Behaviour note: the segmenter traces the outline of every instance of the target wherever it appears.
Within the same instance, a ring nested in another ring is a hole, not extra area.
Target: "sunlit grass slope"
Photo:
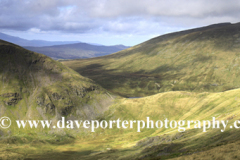
[[[80,60],[64,61],[62,63],[77,71],[82,75],[90,78],[111,91],[127,97],[141,97],[167,91],[188,91],[201,92],[205,91],[212,92],[216,92],[239,88],[240,84],[239,78],[240,74],[240,23],[234,24],[227,23],[213,25],[206,27],[173,33],[160,36],[128,49],[107,56],[96,58]]]
[[[16,120],[51,120],[55,121],[60,120],[63,115],[67,119],[76,119],[79,117],[87,119],[95,118],[103,113],[111,103],[113,99],[107,91],[89,79],[80,75],[75,71],[52,59],[44,55],[29,51],[19,46],[0,40],[0,117],[7,116],[14,122]],[[5,142],[31,142],[37,139],[43,139],[49,142],[56,142],[55,134],[62,135],[61,141],[57,143],[65,143],[73,140],[69,134],[71,134],[64,131],[55,130],[51,128],[49,129],[31,129],[29,126],[24,129],[17,129],[16,123],[12,123],[11,127],[7,129],[2,129],[0,126],[0,133],[1,141],[7,137],[11,139]]]
[[[138,99],[118,99],[100,119],[111,120],[120,118],[122,120],[146,120],[146,117],[150,117],[151,120],[163,120],[167,118],[171,120],[212,120],[212,117],[216,117],[216,120],[228,120],[228,125],[225,131],[221,133],[220,129],[207,129],[207,133],[200,129],[194,129],[193,126],[185,131],[180,133],[177,128],[173,129],[144,129],[138,134],[136,126],[132,129],[98,129],[94,134],[87,130],[85,134],[80,134],[76,137],[75,141],[69,144],[61,145],[54,145],[45,140],[40,141],[36,140],[37,145],[29,143],[21,144],[17,143],[6,147],[7,140],[3,142],[1,156],[17,154],[22,157],[42,159],[83,159],[85,160],[100,159],[108,160],[113,159],[153,159],[190,158],[188,159],[196,158],[215,159],[224,157],[230,159],[238,159],[238,149],[240,146],[240,131],[237,129],[230,128],[234,121],[239,119],[240,107],[240,89],[236,89],[224,92],[212,93],[205,92],[199,93],[180,91],[174,91],[162,93],[156,95]]]

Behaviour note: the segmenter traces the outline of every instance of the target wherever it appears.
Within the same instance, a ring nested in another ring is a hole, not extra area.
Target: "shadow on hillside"
[[[171,82],[184,76],[186,74],[179,74],[181,70],[187,66],[187,64],[183,64],[180,66],[176,66],[176,67],[165,64],[160,66],[151,72],[147,72],[146,70],[140,70],[137,72],[128,72],[115,69],[108,69],[110,70],[105,69],[103,65],[97,63],[93,63],[85,66],[82,66],[76,69],[80,74],[93,80],[99,84],[106,89],[112,92],[125,97],[136,97],[150,95],[158,93],[160,88],[159,86],[163,86],[162,83],[163,81],[167,81]],[[128,93],[128,90],[131,90],[132,93]]]
[[[39,154],[30,154],[25,157],[24,160],[59,160],[76,159],[82,159],[83,156],[87,156],[93,152],[91,150],[87,150],[85,151],[71,151],[55,152],[50,152]]]
[[[166,144],[152,145],[148,147],[147,146],[139,148],[139,147],[128,148],[119,150],[117,149],[103,149],[99,151],[86,150],[84,151],[74,151],[50,152],[39,154],[32,154],[26,155],[25,160],[56,160],[54,159],[61,160],[67,160],[65,159],[73,160],[78,159],[85,160],[102,159],[106,160],[121,159],[126,160],[131,159],[135,160],[146,159],[166,158],[171,157],[176,157],[180,155],[180,153],[184,153],[187,151],[185,150],[179,150],[179,148],[183,147],[183,143],[168,143],[170,144]]]

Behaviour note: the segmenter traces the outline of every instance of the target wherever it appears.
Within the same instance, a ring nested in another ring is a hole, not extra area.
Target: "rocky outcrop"
[[[79,108],[83,108],[88,102],[90,100],[94,99],[94,96],[101,94],[101,90],[102,89],[97,86],[93,85],[85,86],[77,86],[69,85],[62,88],[62,92],[57,92],[47,91],[46,90],[44,94],[38,96],[36,101],[38,106],[42,108],[44,114],[49,114],[53,116],[57,114],[59,114],[63,116],[67,116],[71,114]]]
[[[53,93],[52,96],[54,100],[58,100],[63,99],[65,98],[63,97],[59,94],[57,93]]]
[[[4,103],[9,106],[12,105],[16,105],[21,99],[22,101],[22,99],[19,93],[7,93],[0,95],[0,96],[4,98]],[[5,100],[6,99],[8,100]]]
[[[38,105],[43,108],[44,112],[44,114],[48,114],[47,113],[51,115],[55,115],[55,106],[51,101],[48,96],[44,96],[46,97],[38,97],[36,102],[37,102]]]

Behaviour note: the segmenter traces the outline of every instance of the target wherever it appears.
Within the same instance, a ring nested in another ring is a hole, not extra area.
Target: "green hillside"
[[[8,129],[0,129],[0,159],[56,159],[63,160],[68,159],[95,160],[142,160],[175,159],[239,159],[240,137],[238,128],[230,127],[239,119],[240,107],[240,92],[238,80],[239,64],[239,54],[240,24],[219,24],[201,28],[164,35],[150,40],[146,42],[123,51],[104,57],[80,60],[57,62],[43,55],[29,51],[8,42],[0,41],[0,117],[7,116],[14,121],[18,119],[40,119],[58,121],[63,116],[70,120],[96,120],[100,121],[118,120],[141,120],[146,122],[147,117],[154,121],[167,119],[172,120],[213,121],[213,117],[220,121],[229,121],[226,129],[221,124],[219,129],[207,128],[208,125],[201,124],[199,129],[194,128],[195,124],[183,124],[185,132],[179,132],[179,128],[145,128],[138,132],[136,125],[132,128],[99,128],[93,132],[89,129],[80,128],[76,129],[18,129],[14,124]],[[124,98],[112,96],[111,92],[128,97],[147,96],[142,98]],[[63,65],[64,63],[75,70],[73,70]],[[93,81],[82,76],[91,77]],[[112,92],[106,91],[102,86]],[[205,126],[206,132],[202,131]]]
[[[128,97],[140,97],[168,91],[185,91],[204,92],[202,91],[215,92],[224,91],[240,87],[239,77],[240,73],[240,27],[240,23],[234,24],[227,23],[225,24],[218,24],[200,28],[168,34],[157,37],[138,45],[111,55],[95,58],[81,60],[66,61],[62,63],[77,71],[82,75],[91,78],[105,88],[120,95]]]
[[[4,41],[0,41],[0,77],[1,81],[0,86],[0,117],[6,116],[10,117],[13,121],[17,119],[23,120],[40,119],[57,121],[64,115],[67,119],[76,119],[80,117],[87,119],[95,118],[102,114],[112,102],[113,98],[107,91],[100,86],[96,84],[91,80],[80,75],[79,74],[58,62],[51,59],[44,55],[32,52],[13,44]],[[13,135],[28,132],[37,132],[30,130],[17,130],[17,126],[14,126],[9,129],[5,130],[0,129],[1,136]],[[51,131],[54,132],[57,130],[50,130],[43,131],[47,133]]]
[[[157,121],[167,118],[170,120],[207,120],[211,121],[213,116],[218,120],[229,121],[226,129],[222,132],[223,126],[219,129],[208,129],[204,133],[202,124],[200,129],[194,129],[194,123],[189,129],[187,123],[182,127],[186,127],[185,132],[179,132],[178,127],[174,129],[168,128],[155,129],[148,128],[142,129],[141,132],[137,132],[137,128],[129,129],[108,128],[104,129],[99,129],[94,132],[86,132],[89,134],[77,136],[74,142],[62,145],[50,144],[45,140],[40,141],[36,140],[37,145],[26,143],[23,144],[7,142],[11,144],[11,148],[6,146],[6,142],[1,145],[1,150],[0,157],[7,157],[5,155],[22,157],[32,159],[81,159],[86,160],[99,159],[110,160],[114,159],[121,160],[138,160],[142,159],[146,160],[167,159],[175,158],[180,159],[239,159],[240,138],[239,133],[239,129],[230,128],[234,121],[239,120],[240,89],[215,93],[198,93],[179,91],[162,93],[152,96],[136,99],[119,99],[102,115],[104,120],[114,120],[118,119],[125,120],[142,120],[146,121],[146,117],[149,116],[151,120]],[[60,140],[60,137],[55,138]]]

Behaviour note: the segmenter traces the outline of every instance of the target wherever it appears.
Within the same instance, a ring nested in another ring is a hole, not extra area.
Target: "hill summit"
[[[0,76],[1,80],[0,87],[0,110],[1,108],[0,116],[7,116],[13,119],[55,119],[59,119],[63,116],[69,119],[76,119],[80,117],[82,118],[89,119],[96,117],[102,113],[112,101],[112,97],[100,86],[96,84],[91,80],[80,75],[79,74],[58,62],[51,59],[44,55],[32,52],[13,44],[0,40]]]

